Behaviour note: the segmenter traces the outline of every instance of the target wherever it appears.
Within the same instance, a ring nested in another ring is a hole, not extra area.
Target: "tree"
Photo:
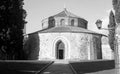
[[[22,59],[21,52],[23,52],[23,32],[24,24],[26,23],[25,19],[26,15],[26,11],[23,8],[23,0],[1,0],[0,3],[0,51],[2,54],[2,58],[0,58],[1,59]]]
[[[112,50],[114,50],[114,46],[115,36],[115,29],[110,29],[109,32],[108,39],[109,37],[109,44]],[[111,28],[115,27],[116,26],[115,19],[113,12],[111,10],[109,17],[109,23],[108,28]]]
[[[113,7],[115,11],[115,18],[117,23],[120,23],[120,0],[113,0],[112,3],[113,3]]]

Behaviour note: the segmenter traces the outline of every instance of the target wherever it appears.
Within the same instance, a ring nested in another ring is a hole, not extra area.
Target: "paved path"
[[[62,63],[56,62],[51,65],[40,74],[74,74],[68,63]]]

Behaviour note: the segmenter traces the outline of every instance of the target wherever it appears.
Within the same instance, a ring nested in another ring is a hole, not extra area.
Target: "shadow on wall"
[[[28,39],[26,41],[24,45],[24,51],[26,56],[26,60],[37,60],[39,55],[39,49],[40,51],[39,44],[39,38],[38,33],[33,33],[28,35]]]

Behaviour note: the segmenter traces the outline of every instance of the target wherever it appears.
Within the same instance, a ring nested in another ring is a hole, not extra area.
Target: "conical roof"
[[[53,16],[56,17],[73,17],[80,18],[80,17],[66,10],[68,9],[64,8],[64,11],[61,12]]]
[[[41,33],[62,33],[66,32],[75,33],[83,33],[96,34],[102,35],[102,34],[94,32],[95,31],[91,31],[83,28],[71,26],[60,26],[58,27],[54,27],[49,29],[38,31]]]

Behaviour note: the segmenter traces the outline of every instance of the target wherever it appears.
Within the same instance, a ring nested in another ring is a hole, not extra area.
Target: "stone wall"
[[[114,51],[111,50],[113,49],[111,49],[109,44],[102,44],[102,58],[105,59],[113,60],[114,58]]]
[[[89,23],[85,20],[80,18],[72,17],[50,17],[48,18],[43,20],[42,23],[42,29],[52,28],[53,27],[57,26],[61,26],[61,21],[60,23],[61,19],[64,19],[65,20],[65,24],[63,25],[67,26],[71,26],[71,20],[74,20],[74,26],[79,27],[81,27],[87,29],[87,23]]]
[[[43,20],[42,20],[41,24],[42,22],[42,29],[44,29],[48,28],[49,19],[48,18]]]
[[[78,19],[78,27],[81,27],[87,29],[87,26],[88,22],[86,20],[79,18]]]
[[[102,46],[101,40],[101,36],[93,35],[93,39],[92,37],[93,41],[94,52],[96,56],[96,59],[102,59],[102,53],[101,44]]]
[[[68,23],[68,19],[70,18],[64,17],[54,17],[56,22],[55,26],[56,25],[57,26],[61,26],[61,19],[64,19],[65,21],[64,27],[66,25],[70,25]],[[62,24],[62,26],[63,26],[63,25]]]
[[[94,54],[94,49],[93,45],[95,45],[91,42],[93,42],[92,39],[93,35],[92,34],[80,33],[39,33],[40,46],[39,59],[56,59],[56,55],[55,57],[56,53],[55,46],[57,41],[60,40],[62,40],[65,45],[65,57],[66,61],[67,59],[82,60],[87,60],[94,59],[95,55],[94,56],[95,52]]]
[[[113,60],[114,58],[114,51],[112,49],[111,50],[108,40],[109,42],[108,37],[103,36],[102,39],[102,58],[105,59]]]

